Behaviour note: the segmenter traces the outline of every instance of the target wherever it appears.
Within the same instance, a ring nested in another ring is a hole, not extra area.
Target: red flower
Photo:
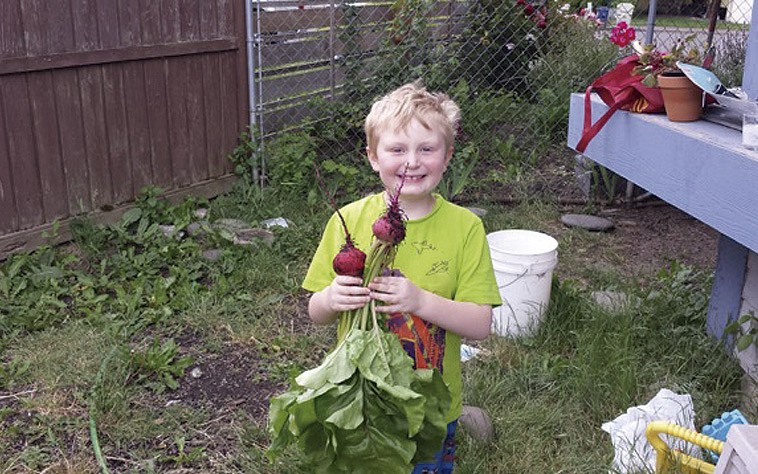
[[[524,13],[527,15],[531,15],[534,11],[534,7],[530,4],[526,4],[524,7]]]
[[[516,5],[525,5],[526,3],[526,1],[524,0],[516,0]]]
[[[612,43],[622,48],[628,45],[630,41],[634,40],[636,36],[636,33],[634,28],[627,25],[627,23],[622,21],[613,27],[609,38]]]
[[[547,24],[545,20],[541,20],[537,23],[537,27],[542,29],[546,28]]]

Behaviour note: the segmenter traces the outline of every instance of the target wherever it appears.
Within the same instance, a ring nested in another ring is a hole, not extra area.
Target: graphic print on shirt
[[[442,374],[442,364],[444,356],[445,336],[445,330],[433,324],[427,322],[415,315],[407,313],[392,313],[387,320],[387,327],[398,336],[403,348],[412,359],[414,363],[414,368],[437,368]]]
[[[423,252],[428,250],[431,251],[437,250],[435,246],[431,244],[428,240],[424,240],[420,242],[413,242],[412,245],[415,249],[418,255],[421,255]]]

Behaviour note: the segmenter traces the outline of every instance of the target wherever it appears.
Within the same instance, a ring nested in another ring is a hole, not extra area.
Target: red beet
[[[401,219],[393,218],[387,213],[379,217],[372,225],[372,230],[375,237],[383,241],[395,245],[401,242],[405,237],[405,222]]]
[[[352,242],[348,240],[334,258],[332,263],[334,271],[339,275],[345,275],[358,277],[362,277],[365,265],[366,255],[363,251],[354,246]]]
[[[345,243],[337,254],[333,259],[332,263],[334,271],[339,275],[362,277],[365,265],[366,254],[355,246],[348,230],[347,225],[334,200],[326,190],[318,168],[314,163],[314,167],[319,185],[322,189],[340,220],[345,234]]]
[[[375,237],[380,240],[395,245],[399,244],[405,237],[406,231],[403,211],[400,207],[399,202],[400,193],[405,180],[407,169],[407,164],[399,184],[395,192],[389,194],[389,203],[386,212],[375,221],[372,226],[372,230]]]

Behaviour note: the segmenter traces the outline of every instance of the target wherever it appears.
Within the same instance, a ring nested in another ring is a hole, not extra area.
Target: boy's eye
[[[404,150],[403,148],[395,147],[396,148],[392,148],[391,151],[392,153],[399,154],[404,152]]]

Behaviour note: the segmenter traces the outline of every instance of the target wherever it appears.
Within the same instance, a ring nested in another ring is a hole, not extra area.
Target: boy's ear
[[[452,144],[448,149],[446,154],[445,163],[445,170],[446,170],[453,155],[454,151],[454,147]]]
[[[378,160],[375,152],[373,151],[368,147],[367,146],[366,151],[369,162],[371,166],[374,171],[379,171]]]

